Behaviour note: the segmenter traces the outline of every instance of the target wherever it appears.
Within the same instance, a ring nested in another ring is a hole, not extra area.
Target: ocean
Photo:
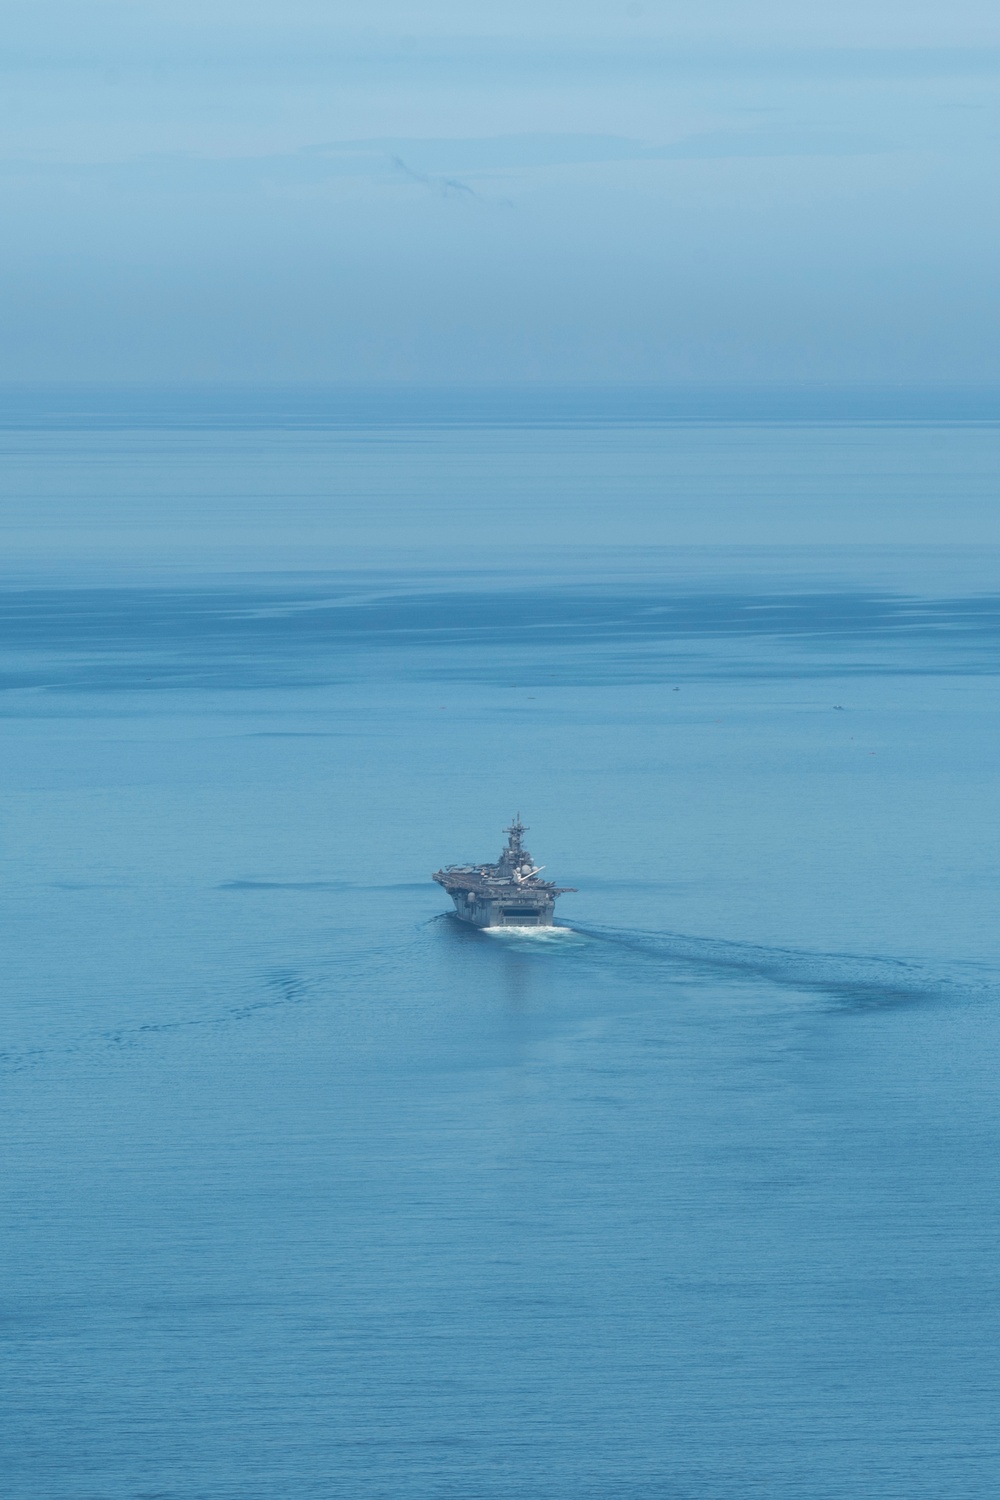
[[[181,403],[81,407],[38,400],[1,423],[0,918],[3,940],[0,1460],[5,1500],[933,1500],[993,1499],[1000,1487],[1000,1007],[998,426],[988,421],[718,418],[503,408],[350,406],[339,416],[235,404],[199,420]],[[444,863],[495,858],[517,810],[536,861],[565,886],[553,932],[478,933],[456,923],[429,873]]]

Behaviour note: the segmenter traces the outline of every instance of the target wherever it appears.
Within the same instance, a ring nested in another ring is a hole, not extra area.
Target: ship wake
[[[764,979],[779,986],[821,994],[858,1008],[948,1000],[967,1003],[1000,1001],[1000,973],[990,964],[958,960],[940,964],[887,956],[832,953],[759,945],[676,933],[613,928],[589,923],[571,930],[594,941],[665,961],[675,968]]]

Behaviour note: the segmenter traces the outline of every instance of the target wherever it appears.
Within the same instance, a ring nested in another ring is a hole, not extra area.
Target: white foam
[[[492,937],[507,937],[517,939],[529,939],[535,942],[563,942],[572,938],[579,942],[586,942],[586,939],[569,927],[527,925],[519,926],[507,925],[479,929],[484,933]]]

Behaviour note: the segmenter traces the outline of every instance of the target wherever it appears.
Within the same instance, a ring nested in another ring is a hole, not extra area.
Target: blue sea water
[[[0,608],[0,920],[2,924],[2,1491],[7,1500],[425,1500],[848,1500],[994,1497],[1000,1487],[1000,1086],[1000,769],[1000,603],[996,519],[1000,431],[990,423],[448,420],[200,424],[61,412],[60,418],[5,427]],[[518,808],[532,853],[564,885],[557,932],[480,934],[456,925],[428,872],[446,862],[494,857]]]

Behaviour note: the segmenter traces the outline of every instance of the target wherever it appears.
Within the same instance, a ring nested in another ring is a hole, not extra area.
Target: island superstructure
[[[464,921],[481,928],[529,926],[552,926],[556,898],[575,889],[558,887],[551,882],[539,878],[544,866],[536,866],[523,843],[523,836],[527,831],[518,813],[512,825],[504,830],[509,839],[495,864],[448,866],[434,873],[432,878],[447,890],[454,902],[457,915]]]

